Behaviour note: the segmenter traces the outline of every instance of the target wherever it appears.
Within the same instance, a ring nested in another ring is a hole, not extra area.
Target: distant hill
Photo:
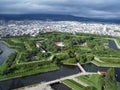
[[[70,15],[63,15],[49,14],[0,14],[0,20],[6,20],[4,21],[15,20],[46,20],[50,21],[48,20],[53,21],[73,21],[88,22],[96,22],[100,23],[98,22],[107,23],[115,23],[120,24],[120,19],[100,19],[96,18],[98,19],[94,18],[89,18],[81,17],[77,17]]]

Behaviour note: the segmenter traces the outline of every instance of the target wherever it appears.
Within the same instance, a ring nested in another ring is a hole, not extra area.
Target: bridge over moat
[[[77,68],[79,68],[81,72],[80,72],[77,74],[72,75],[61,78],[47,82],[44,84],[49,84],[60,83],[64,80],[69,79],[75,80],[75,77],[82,76],[82,75],[86,75],[97,74],[96,72],[86,72],[84,68],[82,67],[80,63],[74,64],[74,65],[79,67]],[[86,86],[88,85],[83,85]],[[81,83],[82,85],[82,82]]]
[[[64,80],[69,79],[73,79],[74,81],[74,78],[80,76],[85,75],[98,74],[94,72],[86,72],[82,73],[84,72],[80,73],[68,76],[54,80],[47,82],[43,83],[45,84],[49,84],[60,83]]]

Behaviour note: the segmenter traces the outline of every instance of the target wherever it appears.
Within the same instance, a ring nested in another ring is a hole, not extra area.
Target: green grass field
[[[111,63],[107,62],[103,63],[93,60],[95,61],[92,61],[92,63],[98,66],[103,67],[120,67],[120,64],[118,63]]]
[[[95,75],[91,75],[81,76],[77,77],[77,79],[82,81],[91,86],[96,88],[96,90],[101,90],[101,85],[100,78],[101,76],[97,74]],[[120,83],[118,82],[112,82],[109,80],[105,78],[103,78],[103,79],[105,83],[105,87],[106,85],[105,90],[120,90]]]
[[[63,83],[67,86],[71,88],[73,90],[84,90],[84,87],[77,83],[72,80],[64,80]]]
[[[89,75],[85,76],[81,76],[77,77],[77,79],[82,81],[89,85],[94,87],[98,90],[101,90],[100,84],[99,84],[98,80],[100,76],[101,75],[95,74],[97,75],[91,75],[87,76]]]

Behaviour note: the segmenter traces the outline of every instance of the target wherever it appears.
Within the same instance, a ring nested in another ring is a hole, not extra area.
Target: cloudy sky
[[[37,13],[46,14],[63,14],[79,16],[86,17],[90,17],[107,18],[120,18],[120,0],[0,0],[0,14],[23,14],[30,13],[35,14],[35,13],[39,14]]]

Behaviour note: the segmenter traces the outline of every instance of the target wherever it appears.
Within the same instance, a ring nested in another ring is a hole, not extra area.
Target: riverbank
[[[93,61],[84,63],[80,63],[83,65],[91,63],[99,67],[111,67],[120,68],[120,64],[116,64],[112,63],[114,64],[106,62],[105,62],[101,60],[103,62],[101,62],[94,60]],[[70,63],[66,63],[68,64],[64,63],[64,65],[73,66],[77,66],[77,64],[76,64],[72,63],[74,64]]]
[[[55,65],[47,65],[45,66],[40,68],[40,69],[33,70],[26,72],[21,73],[23,74],[15,73],[2,76],[4,75],[0,75],[0,81],[8,80],[18,78],[29,76],[40,74],[48,72],[52,72],[60,69],[59,68],[59,67]],[[3,65],[4,65],[4,64],[3,63]],[[4,69],[4,66],[3,67]],[[1,67],[0,66],[0,68],[1,68]]]
[[[120,68],[120,64],[116,64],[106,63],[101,63],[97,61],[92,61],[91,63],[97,66],[102,67],[111,67]]]

